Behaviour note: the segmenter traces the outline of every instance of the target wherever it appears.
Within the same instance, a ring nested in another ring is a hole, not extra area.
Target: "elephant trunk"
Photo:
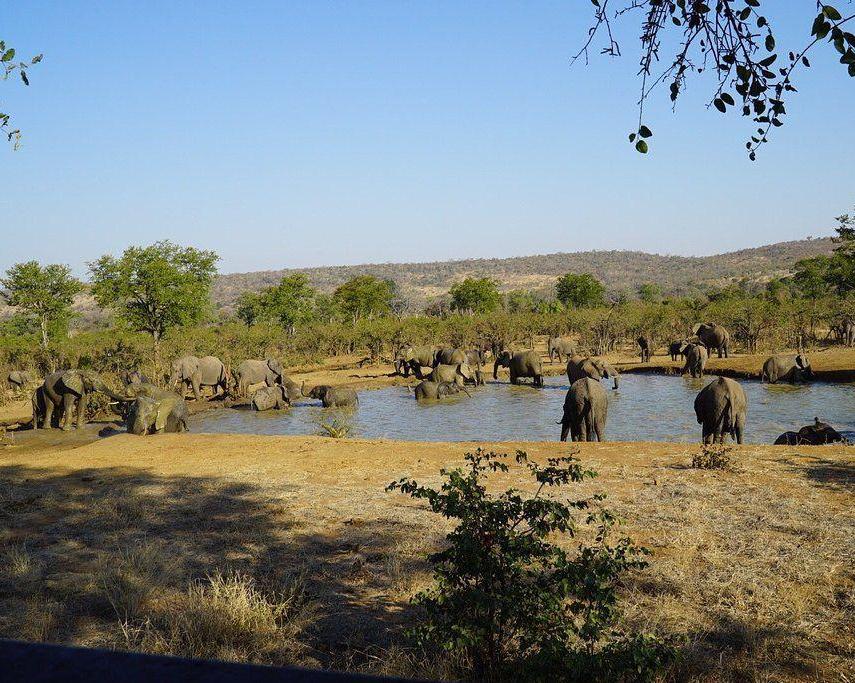
[[[497,358],[494,364],[493,376],[494,380],[496,380],[498,376],[497,374],[498,370],[498,368],[500,365],[499,359]]]

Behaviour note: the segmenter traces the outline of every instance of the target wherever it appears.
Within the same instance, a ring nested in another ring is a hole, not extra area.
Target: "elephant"
[[[484,384],[483,371],[483,365],[485,361],[485,356],[484,351],[477,349],[470,349],[465,352],[466,362],[472,370],[473,374],[474,383],[476,386],[480,386]]]
[[[23,370],[16,370],[10,372],[7,377],[7,381],[10,389],[15,390],[19,390],[23,388],[28,384],[36,380],[35,375],[29,371]]]
[[[448,347],[441,347],[437,352],[434,362],[434,367],[441,364],[446,365],[457,365],[466,362],[466,353],[460,349]]]
[[[563,408],[563,415],[560,423],[562,427],[560,441],[565,442],[569,433],[573,441],[605,441],[605,432],[608,410],[608,399],[605,391],[599,382],[591,378],[585,377],[572,383],[566,395]]]
[[[813,373],[809,359],[802,353],[794,355],[781,354],[770,357],[764,363],[761,374],[761,379],[773,384],[779,381],[787,381],[791,383],[802,382],[813,377]]]
[[[525,377],[533,377],[533,386],[543,387],[543,373],[541,360],[536,352],[529,350],[514,353],[508,350],[503,350],[496,357],[494,365],[493,378],[497,379],[498,367],[508,367],[510,375],[510,383],[516,385],[519,379]]]
[[[684,340],[677,341],[672,341],[669,345],[669,352],[672,361],[676,361],[678,358],[678,356],[685,357],[685,349],[688,343]]]
[[[469,395],[465,388],[461,385],[455,382],[437,382],[430,380],[424,380],[415,387],[414,393],[417,401],[428,400],[438,400],[448,396],[463,392]]]
[[[554,362],[554,356],[557,356],[558,362],[562,363],[562,353],[567,358],[571,357],[575,352],[575,347],[572,341],[567,338],[557,337],[553,337],[548,340],[548,354],[550,363]]]
[[[149,378],[139,370],[122,372],[121,377],[122,380],[125,385],[140,384],[149,384],[150,382]]]
[[[641,363],[645,363],[650,361],[651,352],[653,347],[653,340],[648,336],[643,335],[638,337],[636,341],[640,348]]]
[[[439,349],[433,345],[416,347],[410,346],[405,347],[397,353],[394,361],[395,367],[395,372],[407,378],[412,370],[417,379],[423,379],[422,368],[428,367],[433,368],[436,363],[436,359]]]
[[[449,382],[454,383],[461,387],[468,381],[475,381],[475,374],[467,363],[463,362],[455,365],[439,364],[432,371],[428,378],[431,381],[438,383]]]
[[[702,425],[702,438],[704,444],[723,443],[727,434],[738,443],[742,445],[747,413],[747,399],[741,386],[734,379],[719,377],[701,389],[693,403],[698,423]]]
[[[325,408],[336,407],[346,407],[357,406],[359,402],[357,393],[352,389],[345,387],[335,387],[328,385],[317,385],[307,392],[305,391],[305,382],[302,391],[303,395],[312,398],[320,400]]]
[[[188,431],[189,410],[183,397],[173,392],[152,387],[152,390],[139,394],[129,406],[127,421],[127,431],[132,434],[143,435],[169,432],[171,433]]]
[[[588,377],[598,382],[604,379],[613,378],[613,387],[616,391],[619,387],[619,375],[616,369],[606,362],[598,359],[573,355],[568,360],[566,372],[571,385],[580,379]]]
[[[730,333],[723,327],[715,323],[709,322],[695,325],[693,332],[698,338],[701,343],[705,345],[710,353],[714,350],[718,350],[718,357],[721,358],[723,354],[726,359],[728,356],[730,341]]]
[[[188,354],[172,362],[172,373],[169,380],[170,387],[176,387],[179,383],[183,385],[180,393],[183,395],[185,386],[191,386],[195,400],[201,400],[201,388],[205,386],[213,387],[213,397],[218,396],[221,389],[224,396],[228,389],[228,376],[224,365],[221,360],[214,356],[207,356],[200,358]]]
[[[273,409],[284,409],[289,408],[291,404],[291,400],[287,386],[277,384],[272,386],[264,386],[253,393],[251,400],[251,405],[254,410],[263,411]]]
[[[774,445],[823,445],[833,443],[845,443],[846,439],[830,425],[819,420],[819,418],[815,418],[814,424],[804,426],[798,432],[790,431],[783,433],[775,440]]]
[[[706,347],[701,344],[688,343],[684,346],[683,353],[685,359],[685,363],[681,374],[688,374],[694,378],[702,378],[704,373],[705,366],[708,359],[708,352]]]
[[[841,320],[840,327],[842,335],[842,341],[845,346],[850,347],[855,346],[855,321],[848,317]]]
[[[233,371],[237,395],[246,396],[250,387],[254,385],[263,384],[269,387],[281,382],[284,370],[280,362],[275,359],[256,360],[251,359],[242,361]]]
[[[112,391],[96,373],[86,370],[65,370],[48,374],[41,386],[33,393],[33,429],[51,429],[54,425],[53,411],[60,409],[61,413],[57,423],[64,430],[71,429],[73,416],[76,410],[76,427],[82,427],[85,422],[85,416],[90,394],[96,391],[103,393],[118,401],[122,401],[126,398]]]

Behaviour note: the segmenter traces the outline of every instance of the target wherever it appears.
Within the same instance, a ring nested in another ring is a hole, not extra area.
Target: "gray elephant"
[[[562,427],[560,441],[565,442],[569,433],[573,441],[605,441],[605,430],[608,412],[608,399],[605,391],[599,382],[593,379],[586,377],[574,382],[566,394],[563,410],[563,415],[560,423]]]
[[[782,434],[775,440],[774,445],[824,445],[832,443],[845,443],[846,439],[836,430],[829,424],[821,421],[817,418],[815,418],[814,424],[804,426],[797,432],[793,431],[789,431]]]
[[[852,347],[855,346],[855,321],[847,317],[842,320],[840,324],[841,334],[843,344],[848,347]]]
[[[575,347],[573,343],[570,339],[562,337],[553,337],[548,340],[547,348],[550,363],[554,362],[554,357],[557,357],[559,363],[563,362],[562,359],[562,353],[566,359],[575,354]]]
[[[678,341],[672,341],[669,345],[669,352],[672,361],[677,361],[678,357],[685,357],[685,349],[688,343],[684,340],[680,340]]]
[[[688,343],[683,347],[683,354],[685,358],[685,363],[681,374],[688,374],[694,378],[702,378],[704,373],[706,363],[708,359],[708,353],[706,347],[701,344]]]
[[[467,382],[471,382],[475,380],[475,374],[467,363],[463,362],[455,365],[438,364],[429,375],[428,379],[437,383],[449,382],[454,383],[461,387]]]
[[[302,391],[303,395],[320,400],[325,408],[336,407],[352,407],[357,406],[359,402],[357,393],[352,389],[345,387],[335,387],[328,385],[317,385],[307,393],[304,386]]]
[[[10,372],[7,377],[7,381],[10,389],[18,391],[23,388],[28,384],[36,380],[36,376],[29,371],[23,370],[16,370]]]
[[[33,394],[32,402],[33,412],[33,429],[43,428],[49,429],[58,424],[64,431],[72,428],[72,421],[76,413],[75,427],[83,427],[90,394],[97,391],[103,393],[117,401],[122,401],[125,397],[111,390],[97,373],[86,370],[65,370],[49,374]],[[54,411],[59,411],[59,418],[54,420]]]
[[[439,350],[436,346],[429,345],[427,346],[407,346],[399,350],[396,355],[394,363],[396,373],[408,377],[411,370],[418,379],[423,379],[422,368],[433,368],[436,363],[437,354]]]
[[[254,410],[263,411],[273,409],[279,410],[289,408],[291,404],[291,400],[287,387],[282,385],[277,384],[272,386],[264,386],[254,392],[251,399],[251,405]]]
[[[186,387],[192,388],[195,400],[200,400],[202,387],[209,386],[213,388],[213,397],[228,393],[228,376],[224,365],[221,360],[214,356],[207,356],[200,358],[190,355],[179,358],[172,363],[172,373],[169,380],[170,387],[177,388],[179,384],[183,386],[179,392],[182,396]]]
[[[604,379],[613,378],[613,387],[616,391],[619,387],[619,375],[616,369],[607,362],[594,358],[584,357],[577,355],[569,357],[566,369],[568,380],[571,385],[580,379],[587,377],[593,379],[598,382]]]
[[[791,383],[802,382],[813,377],[813,373],[810,362],[803,352],[795,355],[781,354],[772,356],[765,361],[761,373],[761,381],[766,381],[773,384],[779,381],[787,381]]]
[[[126,385],[139,384],[150,384],[149,378],[139,370],[125,371],[121,375],[122,382]]]
[[[638,337],[636,341],[640,349],[640,354],[641,362],[644,363],[649,362],[653,346],[653,340],[648,336],[643,335]]]
[[[151,389],[138,395],[131,404],[128,411],[127,424],[127,431],[132,434],[143,435],[169,432],[174,433],[188,431],[189,412],[184,398],[173,392],[148,385]]]
[[[474,382],[473,382],[476,386],[480,386],[484,384],[483,371],[483,367],[485,360],[485,355],[484,351],[477,349],[470,349],[465,352],[465,361],[469,366],[472,369]]]
[[[466,362],[466,353],[461,349],[449,347],[441,347],[437,352],[435,357],[434,366],[441,364],[448,365],[457,365]]]
[[[265,384],[268,388],[280,382],[285,370],[277,359],[268,358],[264,360],[251,359],[242,361],[233,371],[237,395],[246,396],[251,386]]]
[[[701,389],[694,402],[694,407],[698,423],[702,425],[702,438],[704,444],[723,443],[727,434],[738,443],[742,445],[747,413],[747,399],[741,386],[734,379],[719,377]]]
[[[718,358],[728,357],[730,341],[730,334],[723,326],[710,322],[695,325],[693,332],[698,338],[701,343],[705,345],[710,353],[714,350],[718,350]]]
[[[533,378],[533,386],[543,387],[543,373],[541,360],[536,352],[529,350],[514,353],[508,350],[503,350],[496,357],[494,365],[493,378],[497,379],[498,367],[508,367],[510,375],[510,383],[516,385],[520,378]]]
[[[463,392],[469,395],[463,386],[455,382],[437,382],[429,380],[424,380],[417,385],[414,390],[415,397],[417,401],[428,400],[437,400]]]

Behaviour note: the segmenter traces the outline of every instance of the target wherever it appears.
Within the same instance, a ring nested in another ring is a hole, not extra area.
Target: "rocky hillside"
[[[681,294],[746,278],[753,281],[762,281],[789,273],[797,260],[831,252],[833,246],[830,237],[786,242],[706,257],[665,256],[632,251],[599,251],[538,255],[522,257],[401,264],[390,263],[308,268],[220,275],[214,284],[213,297],[217,307],[230,309],[240,293],[247,290],[256,291],[276,283],[286,273],[305,272],[313,286],[328,293],[355,275],[368,274],[393,280],[397,284],[400,295],[414,311],[444,295],[452,284],[467,277],[491,277],[499,281],[502,290],[521,289],[551,292],[557,277],[568,272],[589,272],[605,283],[609,290],[634,292],[641,283],[656,282],[666,294]]]

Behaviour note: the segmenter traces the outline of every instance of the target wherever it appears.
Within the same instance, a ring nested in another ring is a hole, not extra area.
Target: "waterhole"
[[[437,402],[417,403],[407,387],[390,387],[359,392],[359,407],[354,410],[322,409],[317,401],[302,399],[289,410],[260,412],[237,409],[208,411],[193,418],[191,429],[195,432],[305,435],[320,433],[322,422],[348,426],[351,437],[425,441],[525,441],[558,440],[564,398],[569,387],[566,377],[547,377],[543,389],[500,382],[469,390],[472,398],[462,395]],[[699,390],[714,378],[695,379],[649,374],[623,374],[618,392],[604,382],[610,400],[606,435],[609,441],[662,441],[695,442],[701,439],[692,404]],[[850,437],[855,437],[855,384],[772,385],[741,379],[749,404],[745,442],[770,444],[784,431],[795,430],[819,417]]]

